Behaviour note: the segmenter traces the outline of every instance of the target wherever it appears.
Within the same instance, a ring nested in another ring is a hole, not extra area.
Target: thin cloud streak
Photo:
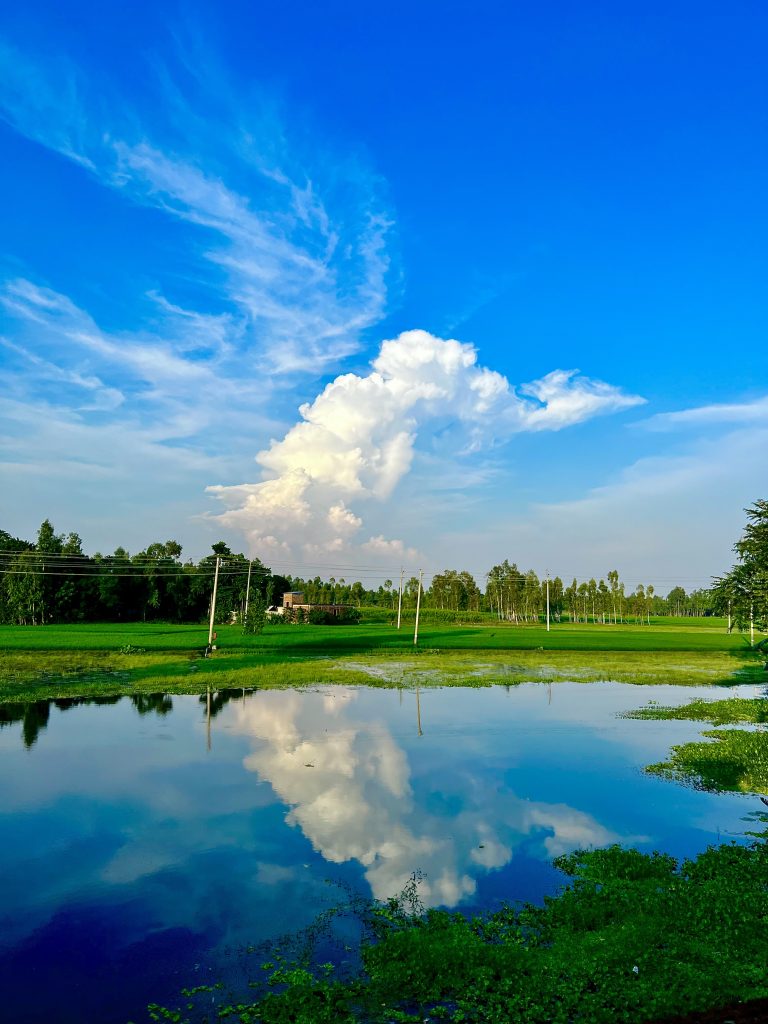
[[[696,427],[723,424],[731,424],[768,423],[768,396],[750,401],[739,403],[717,403],[683,410],[661,413],[641,422],[640,425],[650,430],[670,430],[680,427]]]
[[[726,571],[733,561],[732,546],[743,528],[743,509],[757,497],[768,474],[768,427],[761,426],[726,431],[716,438],[698,439],[677,454],[643,457],[621,471],[611,482],[591,489],[582,499],[535,504],[507,513],[502,524],[487,523],[480,535],[451,531],[434,538],[434,552],[442,559],[461,549],[471,565],[488,567],[504,556],[544,573],[546,569],[572,578],[599,577],[615,567],[627,581],[653,583],[661,593],[680,583],[689,590],[710,585],[712,577]]]

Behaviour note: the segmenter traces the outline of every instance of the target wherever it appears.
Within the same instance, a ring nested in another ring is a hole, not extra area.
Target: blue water
[[[701,724],[624,720],[617,715],[649,701],[677,705],[695,697],[722,698],[723,690],[611,684],[540,683],[509,687],[409,691],[339,687],[213,695],[209,714],[205,696],[112,700],[107,703],[40,702],[29,708],[5,708],[0,733],[0,989],[5,1019],[19,1023],[145,1021],[147,1001],[174,1001],[179,988],[224,976],[235,984],[259,969],[243,948],[304,927],[348,890],[383,898],[398,893],[414,871],[421,872],[420,894],[425,905],[479,909],[514,899],[539,900],[564,882],[550,861],[565,850],[619,842],[689,856],[715,841],[742,836],[756,797],[704,793],[643,774],[643,765],[665,759],[671,745],[698,738]],[[752,696],[751,687],[729,692]]]

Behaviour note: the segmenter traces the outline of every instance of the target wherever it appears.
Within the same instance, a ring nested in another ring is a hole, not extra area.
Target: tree
[[[37,625],[45,623],[45,596],[39,560],[35,552],[24,552],[14,559],[6,576],[5,585],[8,614],[11,621],[21,625]]]
[[[261,633],[264,627],[266,620],[266,613],[267,605],[265,599],[258,597],[249,601],[248,611],[244,618],[243,627],[243,633],[247,635],[255,635]]]
[[[768,500],[761,499],[745,510],[748,520],[742,536],[733,547],[739,559],[728,574],[716,580],[713,592],[716,607],[721,612],[728,610],[733,616],[739,630],[750,628],[750,640],[754,646],[754,630],[768,630]]]
[[[667,594],[668,611],[672,614],[678,617],[682,616],[685,612],[687,597],[685,590],[680,586],[676,586]]]
[[[608,572],[607,576],[611,599],[611,605],[613,612],[613,618],[614,624],[618,624],[617,612],[618,610],[618,617],[622,616],[621,600],[623,593],[623,584],[620,584],[618,571],[614,569]]]

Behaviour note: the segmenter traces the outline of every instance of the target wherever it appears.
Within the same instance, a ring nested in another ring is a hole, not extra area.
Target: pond
[[[174,1002],[180,987],[257,971],[244,948],[305,926],[348,891],[384,899],[401,891],[414,872],[421,872],[420,897],[426,906],[494,909],[504,900],[540,900],[565,880],[551,866],[552,857],[575,848],[620,843],[686,856],[725,838],[744,836],[755,796],[707,793],[643,773],[644,765],[665,760],[672,745],[698,739],[703,726],[695,721],[626,720],[619,715],[648,703],[683,704],[696,697],[754,696],[754,687],[708,688],[567,683],[410,690],[355,687],[217,693],[210,696],[142,696],[85,701],[66,700],[0,707],[0,878],[0,982],[6,1019],[22,1022],[144,1021],[149,1000]]]

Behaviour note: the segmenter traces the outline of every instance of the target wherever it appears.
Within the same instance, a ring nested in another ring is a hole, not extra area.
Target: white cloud
[[[307,550],[339,550],[362,529],[363,519],[347,507],[346,501],[386,501],[411,467],[419,431],[426,425],[443,425],[452,447],[473,450],[523,431],[558,430],[597,415],[638,405],[643,400],[602,382],[577,377],[574,371],[556,371],[515,391],[504,376],[477,364],[477,352],[471,344],[438,338],[425,331],[411,330],[392,340],[384,341],[368,375],[344,374],[334,380],[311,402],[300,406],[300,421],[256,457],[266,477],[262,482],[207,488],[229,507],[217,517],[223,524],[245,531],[255,553],[262,551],[263,537],[280,537],[290,546],[299,535]],[[368,550],[402,557],[406,549],[402,540],[375,536],[362,545]]]
[[[372,537],[366,542],[361,545],[361,550],[386,559],[391,565],[398,562],[414,564],[420,553],[414,548],[406,547],[402,541],[398,539],[393,540],[387,539],[382,535]]]

